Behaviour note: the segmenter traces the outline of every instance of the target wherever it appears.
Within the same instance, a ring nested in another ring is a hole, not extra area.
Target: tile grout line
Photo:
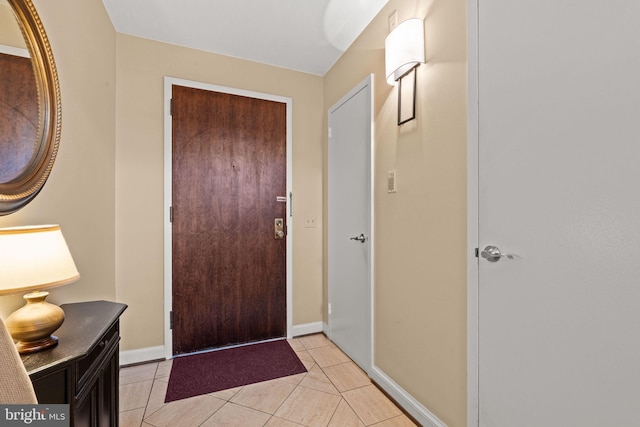
[[[147,396],[147,400],[145,405],[144,410],[142,417],[141,424],[144,422],[146,413],[147,411],[153,390],[156,383],[156,376],[158,371],[159,365],[159,363],[156,364],[156,368],[154,371],[153,378],[150,390],[149,391],[149,395]]]
[[[169,403],[167,403],[163,401],[163,405],[151,413],[147,414],[147,409],[149,405],[150,398],[157,380],[157,379],[154,378],[147,403],[144,413],[143,412],[142,422],[144,422],[153,415],[168,404]]]
[[[278,411],[291,396],[295,390],[299,387],[300,382],[306,378],[309,372],[308,370],[307,372],[301,381],[296,384],[294,388],[292,390],[282,402],[274,412],[275,413],[271,414],[271,418],[269,419],[273,418]],[[290,420],[286,419],[288,420],[286,421],[292,421]]]
[[[318,365],[325,375],[338,391],[341,397],[353,412],[363,425],[367,426],[367,424],[360,416],[355,410],[349,402],[344,396],[345,393],[355,390],[362,389],[368,387],[372,385],[377,388],[376,384],[373,381],[365,371],[364,373],[366,376],[369,383],[368,384],[352,388],[344,391],[340,391],[336,385],[326,373],[325,368],[329,368],[345,364],[352,363],[359,369],[361,369],[357,364],[336,345],[336,349],[346,356],[350,361],[339,363],[333,365],[322,367]],[[386,421],[406,415],[400,407],[401,414],[387,418],[368,425],[371,426],[377,424],[382,423]],[[383,393],[384,396],[391,401],[394,406],[399,407],[396,403]],[[313,358],[313,355],[310,356]]]
[[[300,387],[318,392],[322,392],[311,388],[300,385],[306,379],[309,374],[311,369],[313,369],[313,365],[317,365],[326,377],[323,369],[318,363],[311,353],[309,353],[310,348],[309,348],[301,341],[299,341],[307,353],[313,360],[313,364],[309,370],[308,368],[304,377],[298,383],[291,392],[283,401],[268,421],[269,421],[274,417],[277,412],[286,402],[297,388]],[[337,405],[336,407],[331,415],[331,417],[329,420],[329,424],[335,413],[337,409]],[[328,345],[324,345],[326,346],[312,347],[315,348],[325,347]],[[291,420],[285,418],[286,420],[291,422]],[[341,401],[343,398],[341,395],[340,397]],[[296,422],[293,422],[294,423],[300,425]],[[330,393],[325,393],[328,394]]]
[[[347,357],[350,360],[348,361],[329,366],[323,367],[318,364],[316,360],[311,353],[308,353],[315,362],[315,363],[321,370],[325,376],[338,392],[340,397],[340,400],[345,402],[357,418],[362,424],[366,426],[366,424],[354,409],[351,405],[345,398],[343,392],[339,390],[337,386],[330,377],[325,370],[325,368],[342,365],[342,364],[353,363],[355,364],[352,359],[347,356],[340,348],[336,346],[335,348]],[[339,406],[340,401],[334,410],[330,419],[329,424],[331,423]],[[363,386],[361,387],[357,387],[346,391],[354,390],[360,388],[367,387]],[[367,376],[367,377],[371,385],[371,379]],[[326,336],[325,338],[331,342]],[[328,347],[328,345],[324,347]]]
[[[322,366],[321,369],[324,374],[329,380],[340,394],[341,400],[343,400],[356,416],[362,423],[362,424],[366,426],[366,424],[364,421],[351,405],[348,400],[344,396],[344,392],[339,390],[337,386],[331,379],[327,374]],[[366,387],[366,386],[356,387],[352,389],[346,390],[345,391],[357,390],[355,389]],[[346,362],[340,364],[355,363],[350,358],[350,362]],[[370,383],[371,383],[371,379],[367,376]],[[332,366],[338,366],[339,364]],[[334,413],[335,416],[335,410]]]

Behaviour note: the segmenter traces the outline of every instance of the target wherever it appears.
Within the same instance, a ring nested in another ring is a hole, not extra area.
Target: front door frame
[[[479,53],[478,14],[479,0],[467,0],[468,87],[467,118],[467,159],[467,240],[468,244],[467,251],[467,426],[472,427],[479,427],[479,343],[478,339],[479,329],[479,312],[478,308],[479,294],[479,259],[476,255],[476,251],[479,246],[479,110],[479,97],[478,93],[479,85]]]
[[[173,358],[173,347],[172,330],[170,326],[170,319],[172,307],[172,227],[170,219],[170,210],[172,202],[172,129],[171,108],[172,86],[176,85],[211,91],[284,103],[286,108],[286,211],[289,218],[286,239],[286,284],[287,326],[286,330],[287,338],[292,338],[292,306],[293,248],[292,205],[292,172],[293,168],[292,145],[292,98],[229,87],[165,76],[164,81],[164,192],[163,213],[164,235],[164,352],[167,359]]]

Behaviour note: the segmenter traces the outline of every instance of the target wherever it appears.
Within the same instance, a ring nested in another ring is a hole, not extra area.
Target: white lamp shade
[[[424,23],[422,19],[414,18],[402,22],[388,35],[385,41],[385,66],[387,82],[393,86],[397,80],[409,71],[421,63],[425,63],[424,34]]]
[[[12,227],[0,229],[0,295],[18,293],[51,288],[68,284],[78,279],[79,275],[62,233],[58,225],[44,225],[40,226]]]

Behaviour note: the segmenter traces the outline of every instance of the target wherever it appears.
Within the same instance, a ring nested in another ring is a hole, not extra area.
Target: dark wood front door
[[[276,238],[274,223],[279,218],[286,223],[286,205],[279,197],[286,197],[286,104],[277,102],[174,85],[172,89],[172,130],[173,134],[172,175],[172,258],[173,354],[193,352],[199,350],[286,336],[286,238]]]

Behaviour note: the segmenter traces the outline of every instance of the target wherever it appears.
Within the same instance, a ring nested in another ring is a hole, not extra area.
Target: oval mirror
[[[2,77],[0,84],[0,215],[10,214],[25,206],[39,193],[49,176],[57,154],[61,128],[61,112],[60,91],[57,73],[50,45],[44,29],[31,0],[0,0],[0,21],[3,25],[0,31],[0,73]],[[4,24],[10,20],[15,21],[14,29]],[[15,33],[22,35],[23,43],[15,40]]]

